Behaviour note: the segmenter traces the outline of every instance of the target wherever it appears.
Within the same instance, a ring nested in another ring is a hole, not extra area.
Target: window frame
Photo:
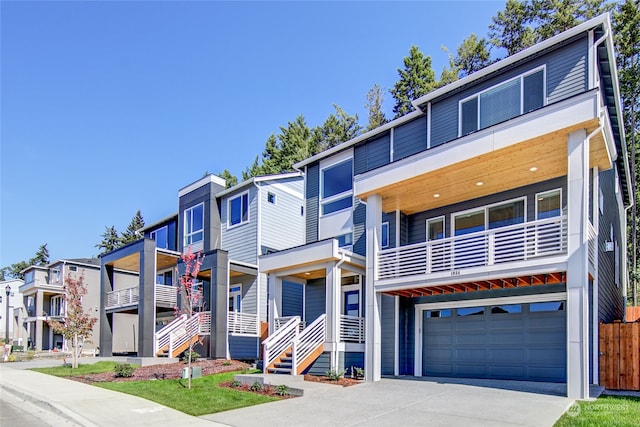
[[[519,114],[513,117],[514,118],[523,115],[524,107],[524,78],[528,76],[536,73],[542,70],[543,75],[542,80],[543,89],[542,103],[542,107],[548,105],[547,98],[547,82],[546,63],[513,77],[495,84],[458,101],[458,137],[462,137],[490,127],[501,122],[495,123],[492,124],[483,128],[480,126],[481,108],[480,99],[481,95],[485,93],[512,82],[515,80],[520,80],[520,105]],[[476,130],[464,134],[462,132],[462,105],[473,99],[476,98]]]
[[[538,219],[539,209],[539,197],[541,197],[545,195],[557,192],[559,192],[560,200],[560,214],[557,216],[560,217],[563,215],[563,198],[562,187],[540,192],[535,194],[535,221],[540,220]]]
[[[353,209],[354,202],[353,197],[353,178],[354,174],[353,169],[353,163],[354,159],[352,154],[350,156],[337,160],[321,167],[319,173],[319,213],[320,217],[332,215],[341,212],[343,212],[349,209]],[[351,178],[350,182],[351,186],[349,190],[327,197],[323,197],[323,192],[325,177],[324,172],[328,169],[330,169],[347,162],[351,162]],[[334,202],[341,200],[351,198],[351,202],[349,206],[324,214],[324,206]]]
[[[389,224],[389,223],[390,222],[386,221],[381,223],[381,237],[380,239],[381,249],[386,249],[390,247],[390,242],[389,237],[390,239]],[[383,243],[385,239],[385,227],[386,229],[386,240],[387,244],[386,245]]]
[[[251,212],[250,205],[250,192],[251,191],[247,190],[227,199],[227,229],[230,229],[241,226],[245,224],[250,223]],[[232,217],[232,201],[240,198],[240,210],[241,208],[240,222],[233,224],[231,223]],[[242,218],[243,199],[246,195],[246,211],[247,213],[245,221]]]
[[[156,242],[156,247],[163,249],[169,249],[169,234],[168,225],[167,225],[160,227],[150,232],[150,238]],[[166,230],[166,245],[167,246],[163,247],[158,246],[156,237],[159,230],[160,231],[162,230]],[[204,224],[204,220],[203,218],[203,222]]]
[[[499,227],[492,229],[489,228],[489,209],[497,206],[504,205],[520,201],[524,201],[523,208],[523,224],[527,223],[528,219],[527,210],[527,196],[522,196],[486,205],[474,207],[474,208],[452,213],[450,218],[451,222],[451,236],[456,238],[455,229],[455,220],[456,216],[482,211],[484,212],[484,228],[481,232],[485,232],[491,230],[496,230],[503,227]],[[465,235],[457,235],[461,237]]]
[[[185,209],[183,213],[183,236],[184,248],[204,241],[204,230],[205,210],[204,201]],[[196,208],[202,206],[202,228],[196,231],[191,230],[189,233],[187,230],[187,226],[189,223],[187,220],[187,215],[191,213],[191,224],[193,224],[193,212]],[[197,241],[188,241],[189,238],[202,231],[202,239]]]
[[[50,313],[50,316],[55,317],[64,317],[65,315],[65,302],[63,296],[64,295],[55,295],[50,298],[50,305],[49,309]],[[54,314],[54,304],[55,302],[59,309],[58,309],[56,314]]]
[[[435,241],[443,239],[447,237],[446,232],[446,226],[445,215],[440,215],[442,216],[438,216],[426,219],[425,222],[426,227],[425,230],[425,239],[427,242],[431,241]],[[429,236],[429,225],[431,222],[435,222],[436,221],[442,221],[442,233],[443,235],[441,239],[430,239]]]
[[[276,193],[269,191],[267,191],[267,202],[271,204],[276,205],[277,203],[277,197]],[[269,199],[272,198],[272,200]]]
[[[228,296],[228,302],[233,299],[233,310],[230,310],[230,312],[242,313],[242,283],[237,283],[239,284],[234,284],[229,287]],[[229,311],[229,307],[227,306],[227,307]]]

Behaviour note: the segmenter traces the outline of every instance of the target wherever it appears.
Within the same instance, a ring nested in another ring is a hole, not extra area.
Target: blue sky
[[[397,70],[413,43],[432,58],[437,75],[448,61],[442,45],[453,51],[470,32],[485,36],[492,16],[504,6],[504,1],[388,2],[4,2],[0,2],[0,180],[0,267],[32,257],[41,243],[48,243],[51,259],[95,256],[105,225],[123,231],[138,208],[148,224],[177,211],[177,190],[209,172],[217,173],[226,168],[238,176],[261,153],[268,136],[303,113],[309,126],[321,124],[337,104],[366,124],[365,93],[376,83],[388,90],[397,79]],[[392,99],[387,91],[384,108],[391,117]]]

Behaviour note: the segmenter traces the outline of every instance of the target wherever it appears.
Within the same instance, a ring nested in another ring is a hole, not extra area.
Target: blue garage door
[[[470,307],[423,311],[423,376],[431,376],[481,378],[560,382],[566,382],[566,327],[565,302],[550,302]]]

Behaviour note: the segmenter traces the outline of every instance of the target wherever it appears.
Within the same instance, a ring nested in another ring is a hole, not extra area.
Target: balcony
[[[344,315],[340,315],[340,341],[344,342],[363,343],[365,342],[365,321],[364,317],[360,317]]]
[[[442,239],[389,249],[381,250],[378,255],[378,272],[376,280],[376,286],[388,284],[400,284],[414,280],[426,282],[442,280],[461,279],[492,270],[498,270],[536,265],[544,262],[550,258],[565,255],[567,251],[567,216],[551,218],[514,225]]]
[[[139,299],[139,286],[135,286],[114,291],[108,292],[107,297],[107,302],[105,307],[107,310],[124,308],[137,306]],[[177,304],[177,287],[164,285],[156,284],[156,305],[160,307],[174,308]]]
[[[228,314],[228,326],[229,334],[243,335],[258,336],[260,328],[259,327],[258,316],[254,314],[230,311]]]

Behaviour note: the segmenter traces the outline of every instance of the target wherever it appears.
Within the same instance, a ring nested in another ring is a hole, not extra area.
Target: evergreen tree
[[[134,241],[138,240],[143,237],[141,230],[144,227],[145,223],[140,211],[138,209],[136,213],[124,232],[122,233],[121,238],[121,246]]]
[[[259,164],[259,158],[257,155],[252,165],[251,166],[246,168],[242,173],[242,180],[244,181],[252,177],[257,176],[261,174],[261,168]]]
[[[409,55],[403,59],[404,68],[398,68],[399,79],[389,91],[395,100],[395,104],[392,111],[395,113],[395,118],[405,115],[413,109],[410,102],[430,92],[436,87],[435,74],[432,68],[432,64],[431,57],[424,55],[416,45],[410,47]]]
[[[455,58],[449,52],[447,48],[443,46],[442,50],[447,53],[449,61],[448,66],[443,67],[440,77],[440,79],[437,84],[437,87],[441,87],[451,83],[458,79],[459,69],[455,62]]]
[[[457,49],[457,55],[454,60],[454,63],[458,71],[458,76],[462,78],[483,68],[490,64],[490,58],[489,45],[487,41],[484,37],[480,38],[473,33],[464,40]]]
[[[49,254],[47,243],[41,245],[34,256],[28,260],[22,260],[8,266],[3,267],[0,271],[0,281],[11,279],[24,279],[23,270],[33,265],[40,266],[45,266],[50,263]]]
[[[528,1],[508,0],[504,10],[500,11],[492,18],[492,22],[489,27],[489,35],[492,45],[506,49],[508,55],[512,55],[523,49],[535,44],[537,39],[534,29],[531,24],[532,8]]]
[[[362,128],[358,123],[358,118],[357,114],[352,116],[347,114],[339,105],[334,104],[335,114],[330,114],[323,124],[313,129],[312,134],[312,146],[317,148],[318,152],[326,150],[351,139],[357,136],[361,133]]]
[[[383,93],[382,89],[378,84],[374,84],[374,86],[368,91],[366,97],[368,103],[364,105],[368,112],[368,122],[366,126],[366,131],[372,130],[386,123],[387,121],[382,105],[383,105]]]
[[[45,243],[40,246],[34,257],[29,261],[30,265],[45,266],[50,263],[49,252],[47,248],[47,244]]]
[[[232,187],[238,184],[238,180],[237,177],[232,174],[231,173],[228,169],[224,169],[219,175],[219,177],[223,178],[225,181],[225,187],[228,188]]]
[[[121,246],[122,246],[122,241],[120,236],[113,225],[109,227],[105,227],[105,232],[100,236],[102,236],[101,242],[94,246],[101,250],[100,255],[105,254],[114,250]]]

